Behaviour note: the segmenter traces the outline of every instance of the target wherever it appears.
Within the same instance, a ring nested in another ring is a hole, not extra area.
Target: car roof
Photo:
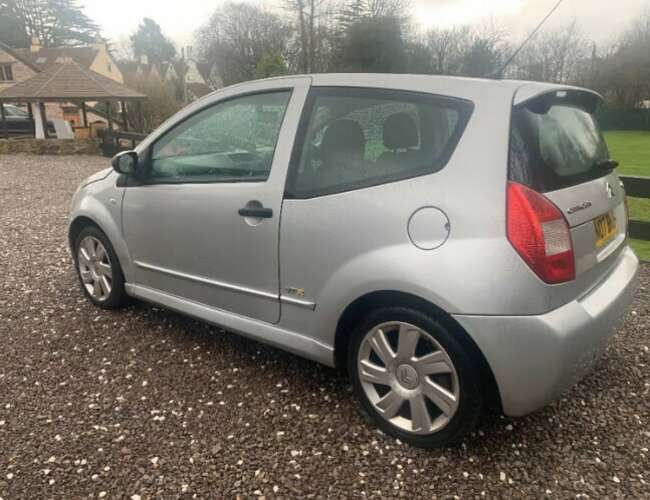
[[[284,80],[289,84],[297,79],[310,78],[312,86],[355,87],[368,87],[401,90],[420,91],[468,99],[475,102],[498,95],[502,97],[507,94],[514,106],[547,93],[568,90],[584,92],[595,95],[600,101],[603,97],[591,90],[570,85],[519,80],[505,79],[495,79],[439,75],[403,74],[359,73],[323,73],[321,74],[293,75],[269,78],[258,82],[268,81],[276,84]],[[245,85],[254,82],[250,81],[235,85]]]

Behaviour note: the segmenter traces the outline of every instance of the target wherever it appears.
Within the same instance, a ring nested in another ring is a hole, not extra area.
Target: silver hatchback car
[[[188,106],[150,135],[137,149],[114,157],[112,167],[87,179],[74,196],[68,236],[85,295],[98,307],[117,308],[130,296],[156,303],[325,364],[346,367],[362,408],[384,432],[417,446],[439,446],[456,442],[475,425],[486,405],[495,404],[507,415],[520,416],[542,407],[580,379],[593,364],[631,301],[639,261],[627,244],[627,216],[624,190],[593,115],[602,98],[587,89],[518,81],[497,81],[433,76],[348,74],[289,77],[252,82],[226,88]]]

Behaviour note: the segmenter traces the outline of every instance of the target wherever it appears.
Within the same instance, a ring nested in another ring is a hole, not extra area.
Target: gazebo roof
[[[11,102],[33,102],[37,101],[44,102],[127,100],[144,100],[147,96],[124,85],[91,70],[84,68],[72,60],[61,63],[52,65],[45,70],[26,80],[16,84],[0,93],[0,101]]]

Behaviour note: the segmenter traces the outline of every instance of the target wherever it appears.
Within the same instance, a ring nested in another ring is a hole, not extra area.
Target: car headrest
[[[388,150],[407,149],[418,146],[419,140],[417,128],[413,119],[407,113],[401,112],[392,115],[387,118],[383,127],[383,139],[384,145]]]
[[[366,139],[360,126],[356,121],[347,119],[339,119],[330,124],[324,134],[321,145],[321,153],[324,159],[344,156],[361,159],[365,154]]]

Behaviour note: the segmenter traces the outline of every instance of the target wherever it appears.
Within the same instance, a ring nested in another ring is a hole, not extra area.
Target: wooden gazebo
[[[52,102],[64,103],[68,102],[77,104],[82,112],[84,126],[88,127],[87,109],[86,102],[121,102],[123,129],[128,131],[127,101],[137,101],[139,110],[143,100],[147,99],[146,95],[91,70],[84,68],[70,59],[64,62],[53,65],[29,79],[16,84],[0,93],[0,136],[4,131],[4,136],[8,138],[4,103],[29,103],[30,118],[34,119],[31,103],[34,104],[38,113],[43,137],[48,138],[47,121],[45,103]],[[111,108],[109,104],[107,117],[109,129],[112,127]]]

